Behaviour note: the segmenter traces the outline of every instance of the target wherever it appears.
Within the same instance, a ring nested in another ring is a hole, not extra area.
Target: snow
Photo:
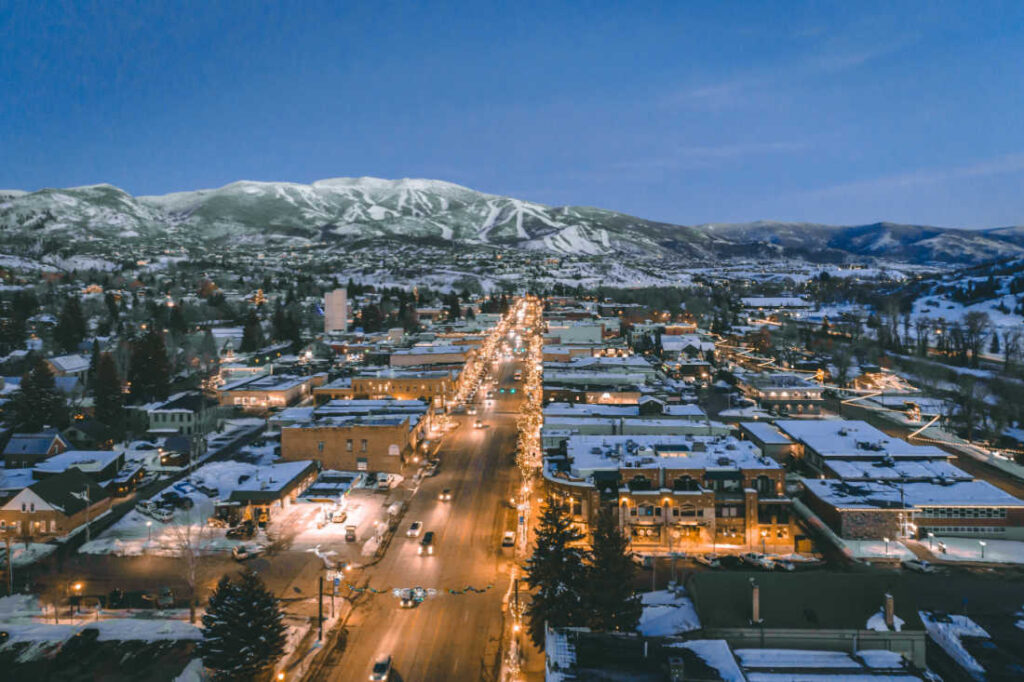
[[[1024,564],[1024,542],[1020,541],[984,539],[960,537],[943,537],[937,535],[931,542],[925,541],[917,541],[918,546],[930,549],[938,559],[945,561],[967,561],[1018,564]],[[981,547],[979,540],[986,543],[984,550],[984,560],[981,556]],[[942,552],[938,546],[939,541],[945,545],[946,551]]]
[[[914,558],[914,554],[906,547],[895,539],[886,544],[883,540],[853,540],[843,539],[843,542],[857,559],[883,559],[900,560]],[[888,551],[885,547],[888,543]]]
[[[17,568],[27,566],[47,556],[56,550],[57,545],[53,544],[37,543],[29,543],[27,549],[25,543],[19,542],[12,542],[11,547],[13,566]],[[0,563],[6,564],[6,548],[0,544]]]
[[[666,590],[641,594],[643,608],[637,631],[642,635],[651,637],[670,636],[694,630],[700,629],[701,624],[692,601],[682,589],[677,592]]]
[[[175,678],[173,682],[203,682],[204,678],[204,671],[201,659],[192,659],[179,675]]]
[[[962,643],[962,637],[968,636],[989,639],[989,634],[972,620],[966,616],[960,615],[941,616],[931,612],[921,611],[919,614],[929,636],[952,658],[960,665],[976,680],[984,680],[985,670],[968,652]]]
[[[878,612],[874,613],[868,620],[865,627],[869,630],[885,632],[890,630],[885,621],[884,607],[881,607]],[[898,616],[894,614],[894,631],[900,632],[905,622]]]
[[[744,675],[727,643],[723,640],[692,640],[684,643],[670,644],[670,647],[690,650],[706,664],[717,672],[723,682],[746,682],[747,678]]]

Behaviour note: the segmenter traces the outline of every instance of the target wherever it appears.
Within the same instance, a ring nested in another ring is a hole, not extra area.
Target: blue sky
[[[575,2],[571,3],[209,2],[15,2],[0,6],[0,187],[28,189],[109,182],[138,195],[219,186],[238,179],[308,181],[335,176],[428,177],[551,204],[592,205],[682,224],[770,219],[854,224],[882,220],[974,227],[1024,223],[1024,2]]]

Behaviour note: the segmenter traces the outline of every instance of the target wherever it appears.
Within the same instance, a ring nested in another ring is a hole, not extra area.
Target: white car
[[[764,570],[773,570],[775,567],[775,561],[769,557],[759,553],[749,552],[750,553],[745,553],[740,556],[741,561]]]
[[[721,567],[721,563],[717,554],[705,554],[701,555],[696,555],[693,559],[698,563],[710,568],[717,569]]]
[[[384,682],[390,679],[392,667],[392,657],[389,655],[378,659],[374,664],[369,679],[372,682]]]
[[[265,548],[259,545],[253,545],[239,544],[233,548],[232,553],[235,560],[242,561],[257,556],[265,551]]]
[[[421,521],[412,522],[406,532],[406,536],[410,538],[414,538],[419,536],[421,534],[423,525]]]
[[[502,540],[502,547],[513,547],[515,544],[515,539],[516,535],[514,531],[509,530],[504,532]]]
[[[135,509],[141,513],[148,515],[152,515],[152,512],[157,509],[157,505],[151,500],[142,500],[135,505]]]
[[[900,562],[903,568],[916,572],[930,574],[935,572],[935,566],[926,560],[914,559],[905,559]]]
[[[172,521],[174,517],[172,512],[167,509],[156,507],[149,513],[155,520],[166,523]]]

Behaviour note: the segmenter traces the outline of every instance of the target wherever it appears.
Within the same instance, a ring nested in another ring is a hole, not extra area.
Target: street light
[[[927,535],[929,539],[929,549],[931,550],[933,549],[933,545],[934,533],[929,531]]]
[[[883,539],[885,543],[885,549],[886,557],[890,556],[889,555],[889,539],[888,537],[884,537]]]
[[[984,560],[985,556],[985,548],[987,544],[986,541],[982,540],[979,543],[981,550],[981,559]]]
[[[146,524],[148,531],[148,544],[151,545],[152,539],[152,521],[147,521]]]
[[[762,530],[761,532],[762,544],[762,554],[766,554],[766,542],[767,530]]]

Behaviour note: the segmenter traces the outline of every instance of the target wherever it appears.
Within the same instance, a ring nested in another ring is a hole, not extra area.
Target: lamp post
[[[148,545],[151,545],[152,539],[152,521],[147,521],[146,524],[148,531]]]
[[[883,539],[885,543],[885,552],[887,559],[889,556],[889,537],[884,537]]]
[[[762,554],[766,554],[766,542],[767,530],[762,530],[760,534],[761,534],[762,546]]]
[[[984,560],[985,556],[985,548],[987,544],[986,541],[982,540],[979,543],[981,551],[981,559]]]
[[[929,531],[927,534],[929,541],[929,547],[930,551],[933,549],[933,545],[934,533]]]

